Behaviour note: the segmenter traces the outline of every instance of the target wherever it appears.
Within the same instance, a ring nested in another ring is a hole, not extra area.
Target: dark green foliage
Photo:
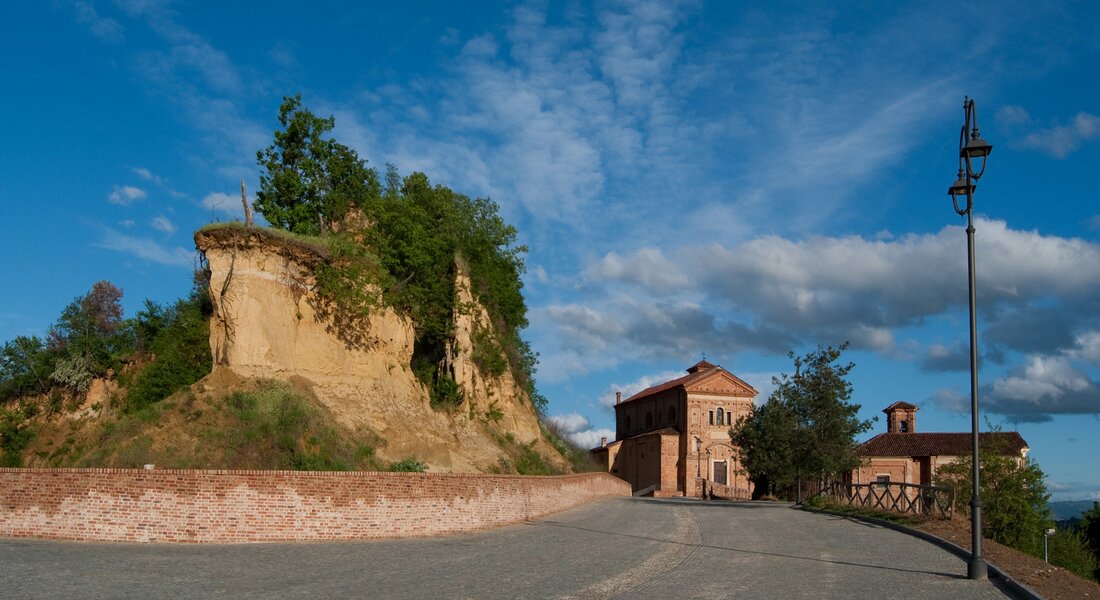
[[[1053,524],[1047,502],[1049,498],[1044,481],[1044,474],[1037,464],[1029,459],[1021,461],[1017,457],[1007,455],[994,438],[982,439],[979,454],[981,477],[982,521],[983,535],[999,542],[1035,556],[1041,556],[1043,531]],[[962,514],[969,514],[969,504],[973,496],[972,478],[972,458],[968,455],[941,467],[936,472],[934,484],[954,487],[956,495],[956,509]]]
[[[521,446],[519,455],[515,461],[515,469],[518,474],[525,475],[556,475],[558,471],[543,458],[534,448],[534,442]]]
[[[129,410],[137,410],[164,399],[178,390],[195,382],[210,372],[212,361],[209,342],[209,327],[210,307],[208,297],[204,289],[198,289],[186,300],[180,300],[170,307],[162,307],[152,302],[146,302],[146,309],[138,314],[134,323],[143,347],[156,358],[134,378],[128,390],[127,403]]]
[[[1052,564],[1066,569],[1086,579],[1096,579],[1097,559],[1092,553],[1082,532],[1071,529],[1060,529],[1048,539],[1049,560]]]
[[[852,389],[847,377],[854,364],[838,364],[841,354],[847,347],[847,342],[838,348],[821,347],[801,357],[788,353],[794,362],[795,374],[772,378],[776,388],[767,402],[739,421],[730,431],[731,439],[741,448],[743,464],[758,487],[772,491],[779,490],[794,483],[798,478],[828,478],[850,471],[860,463],[855,452],[857,445],[854,437],[870,428],[871,422],[858,420],[859,405],[849,403]]]
[[[476,298],[490,311],[495,335],[482,337],[473,350],[480,353],[479,367],[498,375],[508,366],[541,411],[546,400],[535,392],[532,374],[538,357],[519,336],[527,323],[522,284],[524,246],[516,245],[517,231],[500,217],[498,206],[489,199],[471,199],[444,186],[432,184],[424,173],[413,173],[404,178],[389,164],[383,189],[374,170],[366,167],[353,151],[326,136],[334,126],[333,118],[321,119],[302,107],[300,96],[284,98],[273,144],[258,153],[258,161],[264,169],[255,207],[273,225],[296,233],[321,234],[338,224],[337,240],[332,242],[333,260],[316,270],[320,293],[327,303],[320,312],[343,331],[352,330],[345,342],[356,346],[363,337],[349,316],[362,315],[379,300],[365,295],[366,283],[382,288],[382,302],[411,317],[417,334],[412,368],[426,385],[439,389],[432,397],[437,406],[461,402],[449,390],[446,353],[453,340],[456,262],[468,267]],[[352,205],[362,212],[356,219],[345,220]],[[506,362],[489,354],[504,354]]]
[[[503,347],[494,339],[491,330],[480,327],[475,327],[471,334],[472,349],[471,358],[482,374],[494,377],[502,376],[508,368],[508,361]]]
[[[1084,541],[1092,553],[1097,564],[1096,568],[1093,575],[1094,579],[1100,581],[1100,502],[1093,502],[1093,507],[1083,513],[1080,528]]]
[[[50,377],[55,368],[57,353],[50,351],[42,340],[36,336],[20,336],[5,343],[0,350],[0,402],[24,395],[46,393],[52,384]]]
[[[797,421],[793,410],[784,402],[773,394],[764,404],[754,408],[750,415],[740,417],[731,432],[732,442],[740,448],[742,465],[748,472],[758,491],[774,494],[795,484],[798,475],[795,459],[795,443],[793,438],[797,433]]]
[[[22,452],[34,438],[35,432],[31,429],[29,419],[32,415],[28,407],[21,409],[8,409],[0,408],[0,461],[0,466],[7,467],[17,467],[22,466]]]
[[[445,375],[438,378],[434,383],[430,391],[430,401],[432,406],[439,408],[455,407],[461,405],[463,398],[463,389],[450,377]]]
[[[412,458],[408,458],[394,463],[389,466],[387,470],[393,472],[425,472],[428,466]]]
[[[117,367],[121,357],[134,349],[134,339],[132,330],[122,318],[122,291],[108,281],[96,282],[88,294],[77,298],[64,309],[56,324],[51,327],[48,338],[48,348],[57,355],[54,372],[50,375],[53,380],[77,391],[84,391],[92,378],[104,376],[109,370]]]
[[[332,224],[342,221],[353,205],[366,203],[380,195],[380,186],[376,172],[368,168],[353,150],[326,136],[334,126],[333,118],[322,119],[302,108],[300,95],[284,98],[280,108],[279,121],[284,129],[275,131],[273,144],[257,153],[257,162],[264,168],[254,207],[271,224],[296,233],[316,235],[326,232]]]

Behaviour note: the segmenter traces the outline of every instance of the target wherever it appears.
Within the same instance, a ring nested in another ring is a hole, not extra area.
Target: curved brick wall
[[[345,540],[426,536],[476,530],[517,522],[564,510],[604,496],[630,496],[630,485],[606,473],[540,477],[504,475],[413,473],[92,469],[32,469],[0,468],[0,536],[105,541],[216,543],[237,542]]]

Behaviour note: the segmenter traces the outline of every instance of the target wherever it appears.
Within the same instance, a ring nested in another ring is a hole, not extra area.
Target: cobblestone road
[[[274,544],[195,546],[73,543],[0,539],[0,597],[7,598],[320,598],[575,598],[579,599],[736,598],[914,598],[922,600],[1007,597],[991,583],[966,580],[966,562],[928,543],[891,530],[843,518],[807,513],[776,504],[707,502],[687,500],[612,499],[554,515],[541,520],[482,533],[431,539],[323,544]]]

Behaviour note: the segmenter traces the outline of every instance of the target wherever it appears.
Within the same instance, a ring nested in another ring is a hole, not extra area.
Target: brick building
[[[747,497],[753,486],[740,466],[735,448],[731,443],[728,432],[739,417],[749,413],[757,392],[752,386],[720,367],[703,360],[687,369],[687,375],[646,389],[624,400],[618,392],[615,406],[616,438],[590,451],[594,459],[614,475],[630,483],[634,492],[656,485],[654,496],[700,495],[702,491],[696,484],[697,477],[726,488],[729,493]]]
[[[887,415],[887,431],[876,436],[861,445],[857,451],[863,462],[852,474],[852,483],[908,483],[930,485],[934,474],[941,466],[972,453],[972,437],[970,433],[919,433],[916,429],[916,418],[917,406],[904,402],[896,402],[882,411]],[[988,432],[980,434],[981,445],[993,443],[1000,451],[1021,461],[1025,460],[1029,450],[1027,443],[1018,432]]]

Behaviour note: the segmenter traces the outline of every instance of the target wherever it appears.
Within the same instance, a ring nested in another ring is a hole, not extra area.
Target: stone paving
[[[0,598],[301,598],[575,598],[579,599],[736,598],[918,598],[922,600],[1009,597],[992,583],[966,580],[966,562],[928,543],[888,529],[838,517],[803,512],[773,503],[737,503],[623,498],[602,501],[536,521],[480,533],[429,539],[365,542],[185,546],[54,542],[31,540],[0,540]]]

